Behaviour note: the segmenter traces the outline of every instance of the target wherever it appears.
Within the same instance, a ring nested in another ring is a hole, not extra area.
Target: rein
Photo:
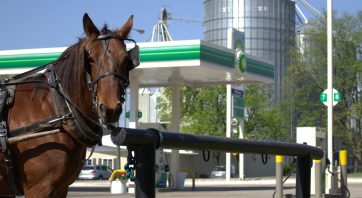
[[[76,127],[81,134],[79,135],[81,140],[85,140],[85,144],[90,145],[94,145],[100,142],[103,132],[109,131],[108,127],[104,125],[99,121],[94,120],[81,110],[75,103],[68,94],[63,91],[61,83],[56,74],[53,68],[59,59],[51,63],[46,64],[21,74],[16,75],[9,79],[3,79],[0,83],[0,87],[14,86],[15,85],[33,83],[40,83],[49,86],[55,104],[55,108],[60,112],[57,115],[27,126],[13,130],[9,135],[17,136],[30,131],[37,133],[39,135],[31,135],[27,134],[28,139],[44,136],[40,133],[48,134],[46,133],[50,131],[43,131],[51,128],[69,125],[72,128]],[[122,42],[128,41],[134,43],[134,47],[126,52],[131,60],[128,66],[128,71],[136,67],[140,64],[139,59],[139,47],[133,39],[125,39],[109,31],[108,33],[99,35],[95,40],[101,40],[104,51],[97,64],[98,72],[101,69],[104,58],[107,57],[113,64],[117,63],[108,50],[110,39],[116,39]],[[95,113],[98,106],[97,93],[97,85],[100,79],[110,76],[119,79],[120,85],[121,102],[125,102],[125,91],[129,84],[129,78],[119,73],[110,71],[112,72],[98,73],[93,80],[90,73],[86,72],[88,88],[91,91],[93,104],[92,108]],[[30,80],[24,79],[44,70],[47,80]],[[24,141],[27,138],[22,137],[17,139]],[[76,136],[75,140],[80,140]],[[93,125],[92,129],[89,124]],[[57,133],[53,131],[52,133]]]
[[[88,127],[80,116],[84,117],[84,119],[91,123],[99,129],[106,128],[102,124],[95,120],[90,117],[81,110],[66,93],[62,90],[60,81],[57,78],[55,72],[52,70],[53,66],[51,63],[29,71],[25,75],[21,74],[18,76],[14,76],[13,78],[4,80],[4,82],[0,83],[0,86],[3,87],[22,84],[35,83],[39,83],[47,85],[52,91],[54,103],[59,103],[54,98],[54,93],[58,94],[63,99],[59,99],[65,101],[67,110],[61,115],[51,117],[24,127],[19,128],[14,130],[9,133],[10,138],[14,138],[27,132],[32,131],[36,133],[47,135],[48,131],[40,132],[61,124],[66,124],[70,120],[75,120],[77,127],[83,136],[87,136],[94,144],[99,143],[93,141],[98,141],[96,136],[89,137],[91,136],[88,134],[94,133],[92,129]],[[22,79],[30,76],[44,69],[48,80],[22,80]],[[26,134],[27,139],[35,138],[42,135],[33,135]],[[11,141],[8,143],[17,142],[19,141]],[[24,138],[17,138],[21,140],[24,140]],[[57,104],[55,105],[59,108]],[[82,122],[82,124],[78,123]]]

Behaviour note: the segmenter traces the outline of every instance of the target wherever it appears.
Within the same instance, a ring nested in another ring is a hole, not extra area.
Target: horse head
[[[117,122],[122,111],[122,105],[125,100],[124,97],[126,89],[129,84],[129,72],[139,64],[138,59],[138,47],[135,41],[127,38],[128,35],[132,28],[133,22],[133,16],[131,16],[123,26],[113,31],[109,30],[106,25],[99,31],[87,14],[86,13],[83,18],[83,25],[86,35],[84,44],[85,58],[85,68],[87,75],[88,87],[92,94],[93,108],[103,124],[107,124]],[[127,46],[132,49],[127,52]]]
[[[99,31],[86,13],[83,18],[85,37],[66,49],[56,61],[16,76],[9,80],[2,80],[3,96],[7,96],[5,86],[17,85],[8,89],[13,100],[12,104],[5,107],[3,120],[8,126],[9,137],[17,137],[17,142],[8,147],[4,145],[10,145],[6,137],[0,140],[5,142],[2,149],[7,151],[0,154],[0,197],[14,197],[14,186],[18,185],[20,192],[24,191],[25,197],[67,197],[68,185],[75,180],[81,169],[86,152],[86,146],[93,146],[101,141],[105,127],[99,124],[98,119],[105,125],[116,122],[122,112],[122,104],[124,100],[125,91],[129,83],[129,72],[139,64],[138,47],[134,40],[126,38],[132,28],[133,16],[121,27],[113,31],[109,30],[106,26]],[[133,43],[133,46],[127,45],[127,42]],[[14,164],[11,169],[7,164]],[[9,183],[12,177],[14,183]],[[38,72],[44,70],[43,74]]]

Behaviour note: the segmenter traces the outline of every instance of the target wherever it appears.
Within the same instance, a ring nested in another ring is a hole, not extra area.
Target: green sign
[[[334,93],[333,96],[334,94],[333,99],[333,100],[337,102],[341,102],[341,94],[339,93]]]
[[[325,103],[323,102],[327,102],[327,94],[326,93],[322,93],[320,96],[320,102]]]
[[[235,118],[243,118],[244,116],[244,100],[242,96],[237,95],[233,95],[232,97],[233,105],[233,109],[232,116]]]
[[[341,96],[341,95],[337,90],[333,89],[333,106],[340,102],[341,102],[342,97]],[[327,106],[328,106],[328,102],[327,104],[328,98],[328,93],[327,95],[328,90],[326,88],[322,94],[321,92],[320,98],[320,102],[326,105]]]
[[[137,116],[137,118],[141,118],[142,116],[142,112],[138,111]],[[126,112],[125,116],[127,117],[125,118],[130,118],[130,112],[128,112],[130,111]]]

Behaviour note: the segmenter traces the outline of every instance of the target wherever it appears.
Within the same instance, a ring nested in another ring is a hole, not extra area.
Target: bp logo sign
[[[237,48],[236,59],[237,57],[237,62],[236,62],[239,69],[242,73],[246,71],[246,59],[244,54],[243,51],[242,51],[238,49]]]
[[[242,73],[246,71],[246,59],[244,53],[244,46],[243,42],[239,39],[235,41],[234,48],[236,51],[236,64],[239,69]]]

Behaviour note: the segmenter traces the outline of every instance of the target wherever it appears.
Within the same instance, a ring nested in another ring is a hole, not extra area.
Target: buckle
[[[0,137],[7,137],[7,132],[8,134],[7,129],[6,122],[5,121],[1,121],[3,122],[0,122]]]
[[[48,73],[47,80],[50,87],[53,88],[57,89],[58,87],[58,80],[56,75],[54,71],[52,70],[47,70],[49,71]]]
[[[13,166],[13,160],[9,157],[5,157],[4,159],[6,167],[8,168],[12,168]]]

